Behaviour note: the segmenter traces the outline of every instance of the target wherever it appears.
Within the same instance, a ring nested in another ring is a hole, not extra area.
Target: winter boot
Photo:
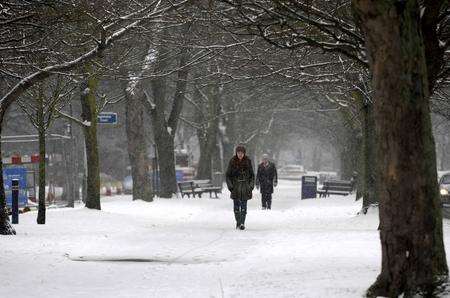
[[[235,216],[236,224],[236,229],[238,229],[240,227],[241,223],[241,219],[240,212],[236,211],[234,212]]]
[[[240,219],[241,219],[239,227],[240,230],[244,230],[245,228],[245,224],[244,226],[246,217],[246,212],[241,212],[241,216]]]

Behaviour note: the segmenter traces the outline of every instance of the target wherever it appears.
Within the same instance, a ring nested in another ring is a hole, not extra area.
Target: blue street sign
[[[101,124],[117,124],[117,113],[111,112],[102,112],[98,114],[98,123]]]
[[[8,167],[3,169],[3,175],[5,191],[7,207],[12,207],[12,179],[19,179],[19,206],[22,207],[27,205],[27,191],[26,193],[27,185],[27,169],[24,167]]]

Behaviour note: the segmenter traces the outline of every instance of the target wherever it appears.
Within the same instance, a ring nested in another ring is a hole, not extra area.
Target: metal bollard
[[[19,180],[17,179],[12,179],[12,224],[18,224],[19,222]]]

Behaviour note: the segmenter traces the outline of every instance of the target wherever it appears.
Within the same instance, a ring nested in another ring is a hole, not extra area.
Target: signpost
[[[3,169],[4,186],[5,188],[6,202],[8,207],[12,207],[12,201],[13,181],[16,180],[18,181],[18,207],[22,207],[26,206],[28,201],[27,196],[27,171],[26,167],[7,167]]]
[[[12,184],[11,182],[12,188],[12,206],[11,210],[12,216],[12,224],[18,224],[19,222],[19,180],[17,179],[12,179]]]
[[[317,177],[315,176],[302,176],[302,186],[301,199],[316,198],[317,194]]]
[[[117,118],[118,120],[117,113],[111,112],[102,112],[98,114],[98,123],[101,124],[117,124]]]

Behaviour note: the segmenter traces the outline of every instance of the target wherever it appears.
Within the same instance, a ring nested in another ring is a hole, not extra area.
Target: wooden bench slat
[[[325,181],[323,184],[322,188],[318,189],[317,192],[319,195],[319,197],[325,197],[330,195],[331,194],[342,195],[346,195],[350,194],[353,190],[353,185],[352,181],[338,180],[334,180],[336,181]]]
[[[212,197],[212,193],[214,193],[216,198],[218,198],[218,197],[217,193],[221,193],[222,188],[220,187],[215,186],[210,183],[210,180],[190,180],[192,181],[188,181],[178,182],[178,186],[182,197],[183,198],[186,194],[189,198],[191,193],[195,199],[195,197],[196,193],[200,198],[203,193],[208,192],[210,196],[210,198]]]

